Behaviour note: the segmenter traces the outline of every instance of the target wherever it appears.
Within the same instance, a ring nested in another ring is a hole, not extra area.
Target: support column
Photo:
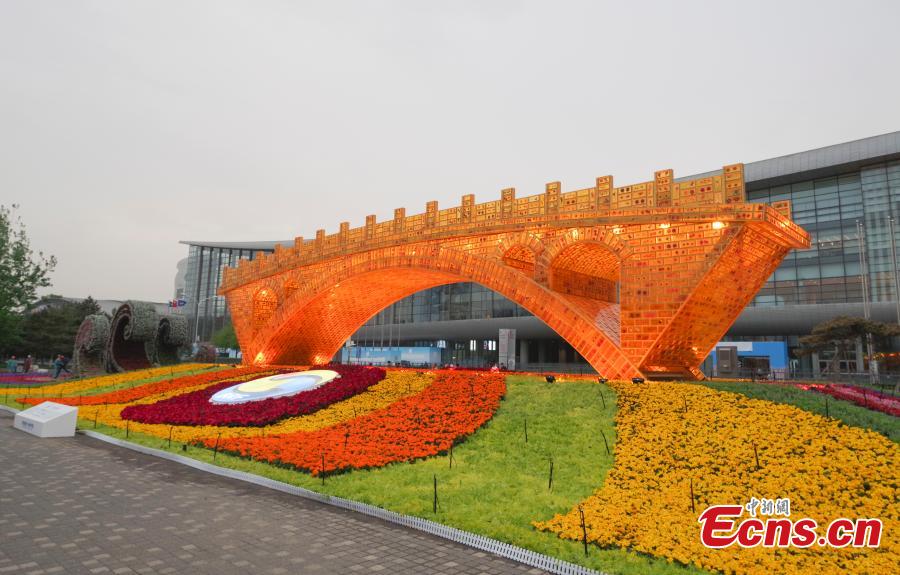
[[[526,370],[529,362],[528,353],[528,340],[519,340],[519,357],[517,365],[518,370]]]

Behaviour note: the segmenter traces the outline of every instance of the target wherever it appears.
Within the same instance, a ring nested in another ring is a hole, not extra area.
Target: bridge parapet
[[[367,215],[364,227],[350,228],[349,222],[341,222],[338,233],[328,234],[321,228],[313,241],[305,241],[301,236],[295,239],[294,246],[272,255],[260,254],[252,262],[241,260],[238,267],[225,269],[221,293],[289,268],[382,247],[422,241],[521,230],[587,225],[652,223],[667,220],[671,222],[716,219],[722,221],[780,221],[784,234],[796,242],[804,242],[805,232],[790,221],[790,202],[780,202],[772,208],[761,204],[746,204],[742,163],[724,166],[721,174],[675,183],[672,169],[657,171],[651,181],[620,187],[614,187],[612,176],[597,177],[594,187],[562,193],[560,182],[547,183],[544,193],[517,198],[514,187],[502,190],[500,199],[476,204],[474,194],[464,195],[459,206],[440,210],[436,201],[427,201],[425,213],[407,216],[405,208],[396,208],[392,220],[377,223],[375,215]]]

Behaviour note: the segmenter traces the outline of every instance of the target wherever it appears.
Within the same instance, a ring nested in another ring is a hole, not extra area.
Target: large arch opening
[[[614,337],[589,314],[574,305],[562,294],[551,291],[504,265],[491,265],[477,257],[436,254],[410,255],[399,261],[395,256],[357,262],[357,268],[343,268],[326,277],[319,277],[318,285],[300,291],[283,304],[279,312],[279,325],[258,332],[248,349],[259,363],[276,364],[324,363],[330,360],[353,334],[370,318],[389,305],[422,290],[440,285],[467,282],[480,284],[528,310],[561,338],[597,370],[609,377],[632,377],[640,373],[617,346],[618,336]]]
[[[621,263],[619,257],[603,244],[595,242],[579,242],[566,247],[549,264],[549,287],[554,291],[582,298],[586,298],[614,304],[619,302],[619,287]]]
[[[260,353],[265,363],[293,363],[295,358],[306,358],[309,363],[326,363],[352,334],[369,319],[391,304],[411,294],[431,287],[458,282],[458,278],[450,274],[418,269],[397,269],[390,272],[382,270],[368,272],[344,279],[316,295],[288,320]]]

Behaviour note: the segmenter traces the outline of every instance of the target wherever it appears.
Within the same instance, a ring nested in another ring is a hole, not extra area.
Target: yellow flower
[[[749,574],[783,572],[827,574],[849,573],[894,574],[900,564],[900,539],[895,535],[900,527],[900,447],[873,431],[850,427],[797,408],[718,391],[697,384],[657,383],[638,385],[615,382],[620,407],[616,419],[619,442],[615,449],[615,464],[602,487],[583,503],[589,541],[605,546],[628,547],[641,552],[728,573]],[[810,517],[818,521],[820,534],[834,518],[879,518],[885,523],[880,548],[834,548],[822,547],[775,549],[765,547],[709,549],[700,543],[698,516],[710,504],[745,504],[751,497],[791,499],[791,519]],[[535,525],[569,540],[583,538],[578,508]],[[693,484],[695,511],[691,509],[691,484]]]
[[[175,374],[207,368],[212,364],[188,363],[161,367],[75,380],[52,385],[14,388],[0,388],[1,392],[11,397],[24,395],[30,397],[45,396],[49,397],[58,396],[75,395],[91,390],[118,385],[135,381],[160,377],[170,374]]]

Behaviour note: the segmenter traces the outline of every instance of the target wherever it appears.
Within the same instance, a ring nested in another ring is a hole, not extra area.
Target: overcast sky
[[[501,188],[515,186],[519,196],[542,192],[545,182],[562,180],[564,190],[589,187],[598,175],[614,174],[618,186],[649,179],[655,169],[673,168],[679,176],[900,130],[900,1],[766,2],[450,2],[74,1],[0,0],[0,204],[19,203],[34,247],[59,257],[51,291],[69,296],[163,301],[171,298],[176,263],[188,253],[179,240],[271,240],[313,235],[320,226],[334,233],[342,220],[359,227],[370,212],[386,220],[397,206],[419,214],[429,199],[451,208],[467,192],[480,201],[498,198]]]

